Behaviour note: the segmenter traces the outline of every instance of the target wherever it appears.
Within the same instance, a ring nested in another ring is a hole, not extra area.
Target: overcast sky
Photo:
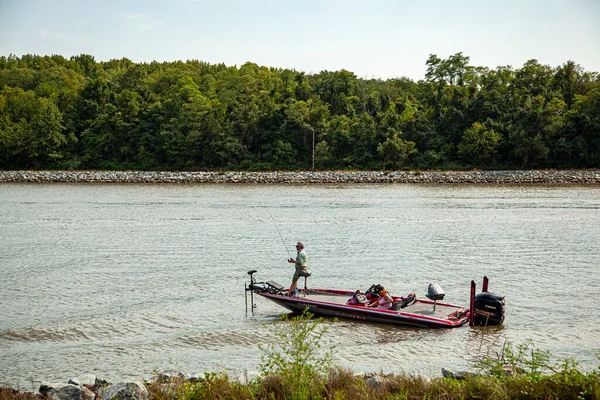
[[[517,68],[530,58],[555,67],[571,59],[587,70],[600,72],[600,0],[361,0],[311,0],[297,1],[275,0],[165,0],[0,0],[0,55],[59,54],[68,57],[83,53],[93,55],[97,61],[126,57],[136,62],[167,61],[195,59],[238,66],[248,61],[261,65],[293,69],[314,73],[323,70],[350,70],[360,77],[390,78],[404,76],[417,80],[424,77],[426,60],[432,52],[443,58],[461,51],[470,58],[470,65],[494,68],[500,65],[510,65]]]

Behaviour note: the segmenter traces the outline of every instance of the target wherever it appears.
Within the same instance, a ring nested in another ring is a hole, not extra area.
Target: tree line
[[[126,58],[99,63],[90,54],[71,57],[31,55],[0,57],[0,169],[221,170],[309,170],[483,169],[600,168],[600,76],[571,61],[554,68],[531,59],[518,69],[503,65],[494,69],[469,65],[469,57],[458,53],[443,59],[432,53],[426,61],[425,79],[365,79],[345,70],[309,74],[295,70],[264,67],[249,62],[239,67],[193,60],[169,62],[134,63]]]

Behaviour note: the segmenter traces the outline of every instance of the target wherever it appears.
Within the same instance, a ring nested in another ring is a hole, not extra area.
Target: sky
[[[427,58],[433,53],[443,59],[459,52],[470,57],[470,65],[494,68],[507,65],[518,68],[531,58],[555,68],[571,59],[588,71],[600,72],[600,0],[295,0],[167,0],[0,0],[0,56],[32,54],[47,55],[58,54],[68,58],[80,54],[90,54],[98,61],[127,58],[135,62],[199,60],[238,66],[250,62],[270,67],[288,68],[309,73],[346,69],[360,77],[385,79],[407,77],[415,80],[424,79]]]

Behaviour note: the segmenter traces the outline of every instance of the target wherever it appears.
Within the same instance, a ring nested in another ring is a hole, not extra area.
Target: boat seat
[[[311,271],[307,269],[308,270],[300,270],[299,276],[301,277],[305,277],[306,278],[311,276]]]
[[[299,276],[302,277],[304,277],[304,289],[303,294],[304,292],[304,297],[306,297],[307,289],[307,278],[311,276],[311,271],[307,269],[305,270],[300,270]]]

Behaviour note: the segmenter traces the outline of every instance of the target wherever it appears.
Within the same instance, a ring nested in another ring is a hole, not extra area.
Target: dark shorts
[[[296,266],[295,272],[293,276],[293,282],[295,282],[299,279],[301,270],[302,271],[306,271],[307,267],[303,266]]]

